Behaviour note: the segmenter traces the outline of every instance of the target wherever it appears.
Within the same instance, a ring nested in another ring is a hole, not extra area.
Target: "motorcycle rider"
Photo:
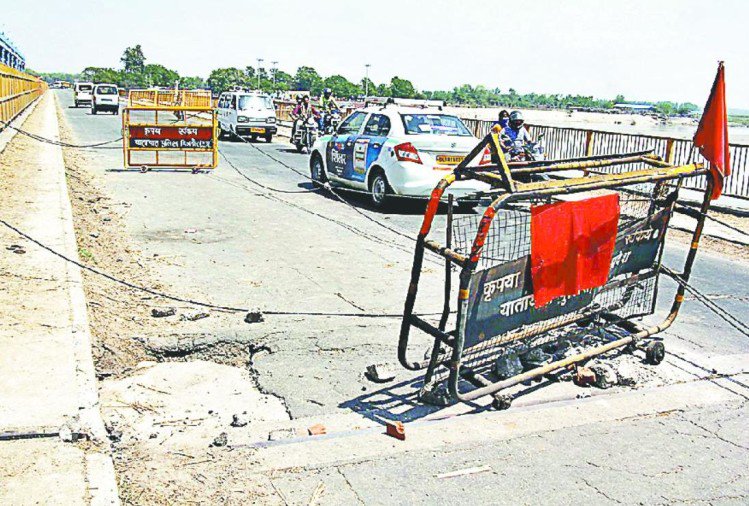
[[[321,108],[323,116],[320,117],[319,122],[319,126],[321,131],[325,131],[325,122],[329,117],[329,115],[336,111],[340,109],[334,97],[330,88],[325,88],[322,96],[320,100]]]
[[[302,122],[306,121],[309,116],[312,115],[319,120],[320,114],[310,102],[310,99],[308,95],[300,96],[297,97],[297,105],[291,114],[291,116],[293,123],[292,129],[291,142],[294,143],[294,136],[297,129],[301,126]]]
[[[507,152],[515,146],[518,145],[523,145],[532,143],[533,141],[527,129],[525,128],[523,114],[519,111],[512,111],[509,116],[509,122],[507,126],[502,128],[500,132],[500,139],[503,149]]]

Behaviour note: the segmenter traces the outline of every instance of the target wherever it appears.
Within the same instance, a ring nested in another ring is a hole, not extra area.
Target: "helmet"
[[[328,97],[332,94],[332,90],[329,88],[325,88],[323,93],[324,93],[325,96]]]
[[[303,99],[301,94],[296,96],[296,101],[297,103],[301,103]]]
[[[509,118],[510,124],[514,126],[520,126],[524,123],[524,119],[522,113],[518,111],[514,111],[510,113]]]

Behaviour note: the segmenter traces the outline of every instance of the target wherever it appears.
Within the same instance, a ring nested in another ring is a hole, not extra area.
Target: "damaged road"
[[[263,155],[262,150],[306,173],[306,158],[283,143],[248,145],[227,140],[219,146],[240,172],[222,164],[213,174],[122,172],[119,151],[102,151],[66,160],[78,201],[76,211],[79,245],[102,270],[184,298],[240,308],[260,308],[247,322],[245,313],[193,307],[112,285],[87,275],[87,296],[95,334],[103,411],[112,442],[123,502],[137,504],[197,501],[241,502],[250,496],[260,503],[304,504],[314,495],[324,503],[435,503],[434,491],[440,490],[440,501],[458,500],[468,489],[474,502],[543,502],[552,489],[570,502],[588,500],[593,493],[599,503],[733,500],[746,496],[747,441],[736,421],[746,412],[748,343],[696,302],[687,302],[681,318],[666,334],[667,359],[658,368],[644,364],[641,355],[619,355],[606,360],[622,384],[605,390],[561,380],[518,386],[512,410],[501,413],[487,411],[489,401],[443,409],[417,402],[418,380],[394,365],[400,320],[389,316],[400,313],[407,287],[413,244],[316,190],[305,179]],[[698,260],[692,279],[708,293],[735,295],[719,302],[731,312],[745,311],[749,274],[729,258],[710,255]],[[91,116],[83,110],[69,108],[69,92],[56,92],[69,140],[84,143],[118,136],[117,119]],[[392,213],[373,212],[354,197],[352,201],[368,216],[413,236],[421,221],[420,206],[406,205]],[[441,263],[430,261],[422,285],[421,313],[437,312],[442,305]],[[670,457],[637,474],[630,462],[661,444]],[[406,439],[403,443],[384,435],[384,422],[405,421]],[[640,486],[630,497],[611,482],[624,472]],[[683,489],[684,482],[707,483],[717,472],[725,486]],[[270,196],[242,175],[293,194]],[[431,338],[415,334],[412,353],[421,355],[431,343]],[[519,484],[513,492],[497,496],[496,477]],[[684,256],[683,246],[666,250],[666,264]],[[449,477],[439,476],[486,465],[492,470]],[[726,427],[715,436],[691,423]],[[711,365],[705,371],[684,361]],[[380,315],[371,319],[340,314]],[[367,367],[378,363],[376,379]],[[445,227],[442,215],[434,227]]]

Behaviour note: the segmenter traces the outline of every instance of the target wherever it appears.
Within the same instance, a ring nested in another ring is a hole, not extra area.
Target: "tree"
[[[366,93],[371,94],[376,93],[377,88],[373,81],[366,77],[361,80],[360,85],[361,90],[363,90],[365,94]]]
[[[298,68],[295,76],[295,90],[306,90],[315,95],[319,95],[322,90],[322,79],[314,68],[305,66],[303,66]]]
[[[185,89],[200,89],[206,87],[206,83],[204,79],[195,75],[194,77],[182,77],[180,80],[180,88]]]
[[[362,93],[361,89],[356,85],[341,75],[334,75],[325,79],[323,83],[323,88],[330,88],[335,97],[349,97],[361,95]]]
[[[88,67],[81,72],[81,77],[86,80],[96,83],[109,83],[121,85],[123,77],[121,72],[110,68],[92,67]]]
[[[140,44],[135,46],[126,48],[120,60],[122,62],[125,73],[138,73],[143,72],[145,65],[145,61],[146,59],[141,48]]]
[[[412,83],[408,80],[400,78],[396,76],[391,79],[390,90],[391,96],[401,98],[413,98],[415,94],[415,89]]]
[[[222,92],[228,90],[234,85],[243,86],[247,86],[248,82],[248,79],[244,71],[237,68],[231,67],[229,68],[220,68],[212,71],[207,81],[208,86],[215,92]]]
[[[145,66],[143,73],[144,79],[149,86],[172,87],[179,80],[179,76],[177,72],[166,68],[159,64],[149,64]]]

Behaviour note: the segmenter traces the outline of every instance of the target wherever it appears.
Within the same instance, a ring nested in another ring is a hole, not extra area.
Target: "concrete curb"
[[[103,446],[109,447],[107,435],[99,407],[99,398],[92,353],[92,340],[87,313],[87,309],[81,269],[72,263],[67,263],[67,274],[70,281],[69,290],[72,312],[72,331],[74,339],[74,352],[76,364],[76,376],[79,395],[79,413],[82,432],[88,433],[93,440]],[[111,453],[88,453],[86,457],[87,482],[90,494],[91,504],[120,504]],[[60,160],[59,183],[62,188],[60,204],[63,216],[64,251],[70,258],[79,261],[70,196],[66,180],[64,160],[60,148]],[[53,93],[55,112],[59,107],[57,97]],[[59,132],[59,122],[57,128]]]

